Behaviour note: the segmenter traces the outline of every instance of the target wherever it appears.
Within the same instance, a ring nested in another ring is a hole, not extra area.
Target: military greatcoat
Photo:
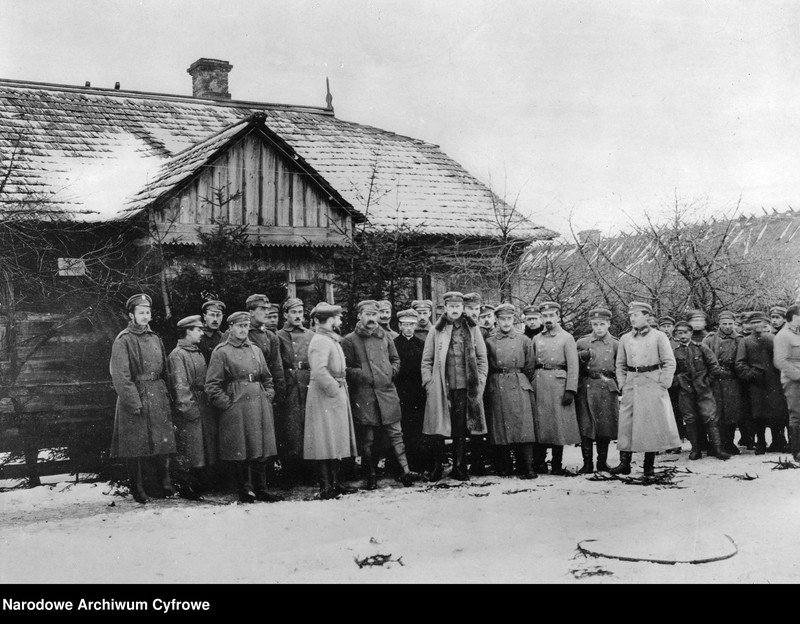
[[[206,362],[197,344],[191,344],[184,339],[179,339],[176,348],[169,354],[170,377],[172,390],[175,403],[174,418],[177,448],[179,459],[186,468],[197,468],[216,463],[217,455],[217,431],[216,414],[205,394],[204,387],[207,370]]]
[[[281,343],[281,353],[286,389],[280,417],[277,423],[279,451],[284,455],[303,456],[306,399],[310,378],[310,372],[308,351],[314,332],[303,327],[297,327],[287,322],[277,335]]]
[[[617,381],[622,393],[620,405],[618,436],[618,450],[631,452],[658,452],[681,446],[681,442],[667,389],[671,386],[676,366],[674,355],[668,338],[663,332],[648,327],[626,333],[621,337],[618,347],[616,362]],[[636,371],[644,367],[655,369],[646,371]]]
[[[111,457],[137,457],[170,454],[176,451],[171,412],[171,401],[165,381],[168,375],[168,365],[163,344],[160,337],[150,330],[149,326],[141,327],[131,322],[116,338],[112,346],[110,373],[114,387],[118,395],[116,407],[111,449]]]
[[[698,415],[703,423],[710,423],[716,419],[716,405],[711,386],[713,379],[719,377],[722,371],[713,353],[708,346],[691,340],[686,344],[679,343],[672,349],[676,362],[676,369],[673,382],[678,388],[678,403],[685,425],[691,425],[698,423]]]
[[[211,354],[216,347],[223,339],[223,334],[220,330],[211,328],[204,326],[202,331],[204,331],[199,344],[199,348],[204,358],[207,365],[210,360]]]
[[[310,377],[305,408],[304,445],[303,458],[310,460],[324,460],[355,456],[357,455],[354,425],[346,380],[346,365],[344,353],[340,345],[341,338],[338,334],[319,327],[313,335],[308,348],[308,359],[310,367]]]
[[[541,444],[562,445],[579,444],[581,440],[574,401],[568,406],[562,405],[562,399],[566,390],[577,392],[579,367],[576,345],[573,336],[558,326],[554,326],[553,330],[541,332],[532,339],[534,349],[536,369],[533,384],[536,397],[536,409],[535,416],[537,441]]]
[[[219,459],[230,461],[238,461],[271,457],[277,454],[272,406],[274,391],[270,372],[261,349],[246,339],[240,340],[230,334],[212,353],[206,376],[205,391],[212,404],[221,412],[218,419],[219,447]]]
[[[402,427],[404,434],[413,433],[421,435],[426,399],[426,393],[422,383],[421,372],[421,362],[425,343],[413,334],[410,338],[400,335],[393,340],[400,359],[400,368],[395,383],[400,401],[402,416]]]
[[[581,364],[576,405],[576,409],[581,436],[594,440],[598,438],[616,438],[618,430],[619,406],[619,391],[616,381],[616,358],[619,341],[608,333],[601,339],[591,334],[581,338],[575,343]]]
[[[736,368],[738,376],[748,384],[748,393],[750,397],[752,418],[763,425],[774,426],[785,425],[788,420],[788,409],[780,380],[780,373],[774,366],[774,335],[765,332],[759,336],[754,333],[742,340],[737,347]]]
[[[707,336],[703,342],[712,352],[718,361],[720,368],[718,378],[712,380],[711,386],[716,406],[717,421],[722,425],[737,425],[744,420],[746,412],[746,396],[743,391],[742,384],[735,371],[735,364],[737,349],[742,337],[735,333],[727,335],[719,331]]]
[[[486,346],[489,365],[489,375],[485,390],[489,407],[487,418],[490,444],[501,445],[536,442],[534,415],[536,408],[536,401],[530,381],[534,373],[535,357],[532,343],[525,335],[512,328],[507,334],[497,330],[486,341]]]

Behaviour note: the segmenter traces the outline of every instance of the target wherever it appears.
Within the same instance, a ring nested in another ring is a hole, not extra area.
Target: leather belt
[[[523,370],[519,367],[504,367],[502,368],[493,368],[490,370],[490,374],[498,374],[519,373]]]
[[[229,381],[234,382],[248,382],[252,383],[257,382],[261,382],[256,373],[251,373],[246,376],[234,378]]]
[[[654,365],[638,367],[628,367],[628,372],[643,373],[647,372],[651,372],[662,368],[662,364],[654,364]]]
[[[306,362],[298,362],[296,366],[294,368],[288,369],[292,371],[297,370],[310,370],[309,364]]]
[[[605,371],[594,371],[587,374],[591,379],[612,378],[615,376],[615,372]]]
[[[161,375],[154,373],[147,373],[145,374],[136,375],[136,381],[153,381],[161,379]]]
[[[555,370],[562,370],[567,371],[567,365],[560,365],[540,364],[536,364],[534,369]]]

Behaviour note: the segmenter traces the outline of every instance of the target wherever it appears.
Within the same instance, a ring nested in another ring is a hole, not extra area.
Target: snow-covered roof
[[[401,221],[425,234],[488,238],[499,234],[494,211],[499,199],[483,184],[433,144],[364,125],[338,120],[329,109],[246,102],[205,100],[190,97],[0,80],[0,170],[9,172],[2,202],[7,206],[29,206],[31,211],[48,212],[56,217],[98,221],[120,220],[145,207],[164,185],[180,182],[203,157],[237,133],[237,126],[255,112],[263,113],[265,126],[295,151],[343,200],[367,218],[374,227],[394,229]],[[538,240],[555,237],[555,233],[522,217],[512,232],[515,239]]]

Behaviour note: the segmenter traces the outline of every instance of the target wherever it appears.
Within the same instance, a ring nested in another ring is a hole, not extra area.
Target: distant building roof
[[[472,237],[494,237],[498,235],[494,207],[501,199],[433,144],[336,118],[330,109],[235,101],[219,101],[181,96],[0,80],[0,173],[10,172],[3,191],[5,208],[35,204],[55,217],[102,222],[126,218],[145,208],[163,192],[183,180],[212,153],[240,130],[243,122],[257,112],[263,113],[263,123],[344,202],[368,218],[373,227],[392,229],[402,222],[427,234]],[[530,241],[554,238],[555,233],[520,216],[511,237]]]

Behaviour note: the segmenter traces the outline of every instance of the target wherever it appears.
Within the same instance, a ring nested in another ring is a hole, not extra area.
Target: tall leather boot
[[[533,443],[524,443],[519,445],[518,446],[518,456],[521,464],[520,479],[534,479],[539,477],[534,469],[534,460]]]
[[[593,455],[593,445],[594,441],[592,439],[585,437],[581,437],[581,449],[583,460],[583,466],[578,472],[581,474],[591,474],[594,472]]]
[[[498,445],[494,447],[494,454],[495,458],[494,463],[496,466],[497,475],[504,477],[511,476],[513,472],[511,453],[511,448],[507,445]]]
[[[732,456],[741,454],[738,448],[734,443],[736,425],[725,424],[725,425],[720,424],[719,426],[723,449]]]
[[[177,493],[172,483],[170,472],[170,458],[166,455],[159,455],[155,457],[159,482],[164,498],[171,498]]]
[[[629,475],[631,471],[632,452],[626,451],[620,451],[620,463],[615,467],[610,469],[609,472],[616,475],[620,474],[623,475]]]
[[[643,472],[644,476],[655,476],[654,466],[656,454],[655,452],[645,452]]]
[[[330,465],[331,460],[318,460],[315,462],[317,470],[320,491],[319,496],[321,500],[326,500],[335,499],[337,495],[332,486],[332,471]]]
[[[365,481],[364,489],[369,490],[376,490],[378,486],[377,471],[374,459],[370,450],[362,450],[362,469]]]
[[[431,482],[436,482],[442,479],[443,474],[444,454],[445,456],[443,439],[429,438],[427,443],[430,462],[429,468],[424,475],[425,480]]]
[[[755,455],[761,455],[765,454],[767,446],[766,444],[765,435],[766,426],[760,422],[755,422],[753,426],[755,442]]]
[[[149,500],[144,489],[143,476],[141,458],[138,457],[134,458],[128,458],[126,463],[129,477],[129,489],[135,501],[141,504],[146,504]]]
[[[789,429],[790,434],[791,450],[794,461],[800,462],[800,425],[792,425]]]
[[[754,425],[752,421],[748,419],[743,419],[739,425],[740,437],[738,443],[739,446],[743,446],[748,450],[754,450],[755,446],[754,433]]]
[[[331,474],[331,486],[334,492],[339,495],[347,495],[355,493],[359,490],[358,489],[341,484],[339,477],[341,464],[340,460],[336,459],[337,460],[328,460]]]
[[[778,426],[770,426],[771,436],[772,441],[767,450],[769,452],[775,452],[782,453],[788,451],[788,444],[784,434],[784,425]]]
[[[470,437],[469,442],[470,447],[469,474],[476,476],[483,476],[487,474],[486,465],[486,453],[487,441],[485,436],[474,435]]]
[[[249,460],[250,469],[253,480],[253,490],[256,500],[269,503],[282,501],[285,499],[281,496],[272,494],[267,490],[267,469],[268,471],[267,461]]]
[[[691,450],[689,456],[689,460],[697,460],[702,458],[702,451],[699,436],[699,432],[695,423],[688,423],[684,426],[686,427],[687,436],[691,444]]]
[[[721,460],[727,460],[732,456],[723,449],[719,427],[719,426],[716,420],[705,424],[712,446],[710,454]]]
[[[551,470],[551,474],[556,475],[564,475],[565,471],[562,465],[563,455],[563,445],[553,445],[552,448]]]
[[[597,452],[596,470],[599,472],[608,472],[610,468],[607,463],[607,457],[610,440],[607,438],[596,438]]]
[[[539,443],[534,443],[533,449],[534,457],[534,469],[537,474],[547,474],[548,470],[546,458],[547,447]]]
[[[461,481],[467,481],[470,479],[465,460],[466,442],[466,437],[457,437],[453,439],[453,467],[450,474],[451,478]]]
[[[236,473],[238,493],[240,502],[247,503],[253,503],[256,499],[252,484],[252,478],[250,472],[250,465],[248,460],[233,462]]]

